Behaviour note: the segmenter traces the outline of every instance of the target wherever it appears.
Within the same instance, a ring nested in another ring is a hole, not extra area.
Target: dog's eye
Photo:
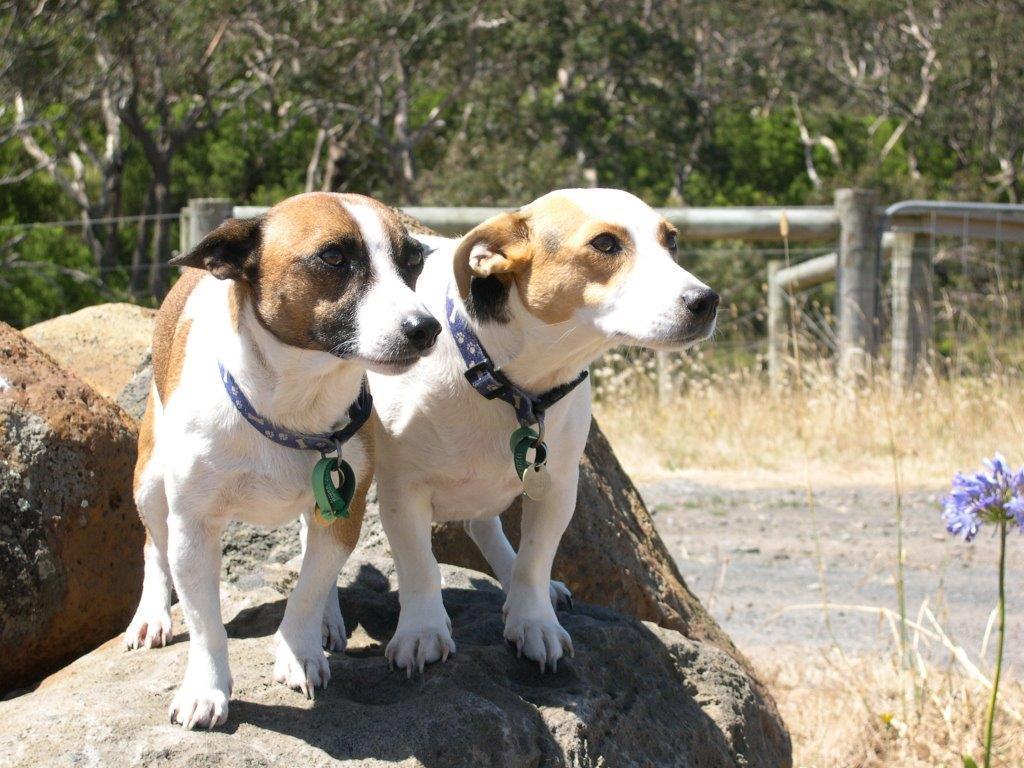
[[[677,249],[677,234],[674,232],[667,232],[665,239],[665,244],[667,249],[672,253],[676,253]]]
[[[402,260],[405,266],[412,267],[420,266],[423,262],[425,255],[425,247],[417,241],[413,240],[407,240],[403,245]]]
[[[606,233],[602,233],[591,240],[590,245],[601,253],[608,254],[615,254],[622,250],[619,240],[613,235]]]
[[[347,258],[342,249],[336,246],[329,246],[318,252],[318,258],[325,263],[335,267],[340,266],[346,263]]]

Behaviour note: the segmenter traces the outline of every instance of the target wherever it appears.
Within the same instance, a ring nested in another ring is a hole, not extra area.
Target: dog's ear
[[[169,263],[174,266],[199,268],[207,270],[218,279],[245,280],[248,269],[254,262],[260,247],[263,219],[259,217],[250,219],[228,219],[207,235],[189,252],[171,259]]]
[[[520,211],[500,214],[483,222],[464,237],[456,249],[454,257],[454,269],[457,287],[463,300],[469,295],[470,282],[473,277],[496,277],[508,285],[513,274],[524,267],[530,260],[530,230],[526,215]]]

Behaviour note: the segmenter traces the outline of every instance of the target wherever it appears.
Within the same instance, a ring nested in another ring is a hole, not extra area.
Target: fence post
[[[786,288],[779,283],[776,275],[784,266],[784,260],[770,260],[767,266],[767,303],[768,363],[769,379],[772,385],[780,385],[784,379],[784,369],[788,348],[788,338],[789,334],[786,301]]]
[[[656,351],[655,355],[657,398],[658,405],[664,405],[668,403],[671,398],[673,387],[671,372],[671,360],[668,352]]]
[[[203,237],[232,215],[233,205],[231,200],[224,198],[197,198],[189,200],[188,233],[187,240],[182,242],[186,252],[195,247]]]
[[[920,366],[928,361],[932,322],[932,273],[931,254],[927,244],[922,236],[907,232],[895,232],[892,250],[892,372],[897,385],[910,383]]]
[[[876,210],[878,197],[874,191],[857,189],[840,189],[835,192],[834,200],[840,226],[838,284],[839,322],[838,344],[840,377],[869,375],[877,344],[879,252],[878,223]]]

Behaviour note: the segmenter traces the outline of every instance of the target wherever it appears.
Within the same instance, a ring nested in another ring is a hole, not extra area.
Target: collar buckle
[[[503,398],[507,390],[507,386],[489,360],[485,360],[467,369],[464,375],[472,387],[488,400]]]

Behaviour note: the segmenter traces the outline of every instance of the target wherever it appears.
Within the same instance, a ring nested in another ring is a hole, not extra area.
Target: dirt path
[[[827,647],[831,642],[823,607],[813,520],[804,489],[749,489],[746,483],[713,484],[680,478],[640,484],[640,489],[665,540],[689,584],[741,648],[756,649],[768,646]],[[949,636],[976,658],[995,599],[997,540],[986,532],[970,545],[946,535],[939,519],[941,491],[916,491],[904,494],[907,612],[914,618],[925,598]],[[833,488],[815,491],[814,498],[829,603],[896,608],[895,573],[896,534],[893,491],[871,487]],[[853,652],[893,648],[891,628],[876,614],[837,609],[830,611],[832,633],[844,650]],[[1007,656],[1019,675],[1024,661],[1024,598],[1019,589],[1024,582],[1024,539],[1015,533],[1008,543],[1010,559]]]

